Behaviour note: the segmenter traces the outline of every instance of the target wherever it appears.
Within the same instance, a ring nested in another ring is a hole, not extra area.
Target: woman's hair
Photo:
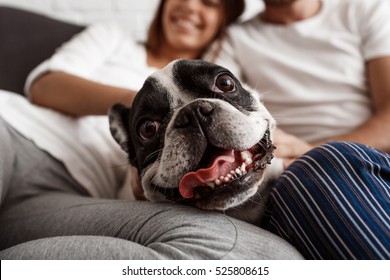
[[[245,0],[221,0],[222,20],[220,28],[217,33],[213,40],[217,42],[217,46],[213,50],[213,59],[217,56],[220,50],[222,40],[225,34],[226,29],[228,25],[237,20],[237,19],[243,12],[245,8]],[[166,0],[161,0],[156,12],[155,16],[150,25],[147,38],[146,47],[153,52],[157,52],[158,48],[161,44],[164,39],[164,35],[162,23],[162,16],[164,7]],[[209,46],[208,46],[203,50],[202,55],[206,51]]]

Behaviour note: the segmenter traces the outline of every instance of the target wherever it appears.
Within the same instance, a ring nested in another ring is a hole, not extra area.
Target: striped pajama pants
[[[390,155],[360,144],[345,142],[333,142],[314,149],[293,163],[282,175],[271,194],[265,216],[263,220],[263,227],[287,240],[293,245],[308,259],[390,259]]]

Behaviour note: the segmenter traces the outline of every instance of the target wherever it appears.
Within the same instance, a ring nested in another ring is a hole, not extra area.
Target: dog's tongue
[[[235,159],[233,150],[224,150],[221,154],[216,157],[210,167],[200,169],[195,172],[191,172],[184,175],[179,184],[179,191],[181,195],[185,198],[189,198],[193,197],[194,193],[193,191],[195,187],[200,186],[204,186],[208,183],[213,182],[217,179],[222,175],[228,174],[232,169],[237,168],[234,165]]]

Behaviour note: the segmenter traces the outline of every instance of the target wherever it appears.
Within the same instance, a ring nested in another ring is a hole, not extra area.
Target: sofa
[[[120,214],[128,217],[127,223],[118,230],[113,230],[113,234],[107,235],[95,234],[91,231],[81,229],[59,234],[52,228],[34,228],[32,216],[31,225],[24,225],[28,237],[8,245],[3,244],[0,238],[0,259],[194,259],[302,259],[300,253],[288,243],[275,235],[258,227],[232,218],[220,213],[203,211],[190,207],[168,203],[152,203],[144,201],[128,202],[119,200],[117,204],[128,208],[129,212]],[[19,9],[4,6],[0,6],[0,89],[22,95],[24,82],[28,73],[38,64],[53,53],[57,47],[77,33],[85,27],[56,20],[42,15]],[[119,214],[113,209],[102,214],[100,221],[86,221],[97,227],[117,227],[116,223],[110,223],[111,216]],[[6,195],[2,185],[1,168],[5,160],[3,156],[8,151],[0,151],[0,194]],[[8,230],[6,214],[0,208],[1,231]],[[89,207],[93,207],[96,202],[91,197]],[[73,209],[75,216],[78,211]]]

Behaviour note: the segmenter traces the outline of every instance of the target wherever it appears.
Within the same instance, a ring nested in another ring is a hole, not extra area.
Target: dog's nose
[[[191,126],[201,126],[205,125],[210,124],[211,119],[215,108],[215,105],[207,101],[202,100],[200,101],[194,102],[182,108],[176,117],[174,123],[175,127],[180,128]]]

